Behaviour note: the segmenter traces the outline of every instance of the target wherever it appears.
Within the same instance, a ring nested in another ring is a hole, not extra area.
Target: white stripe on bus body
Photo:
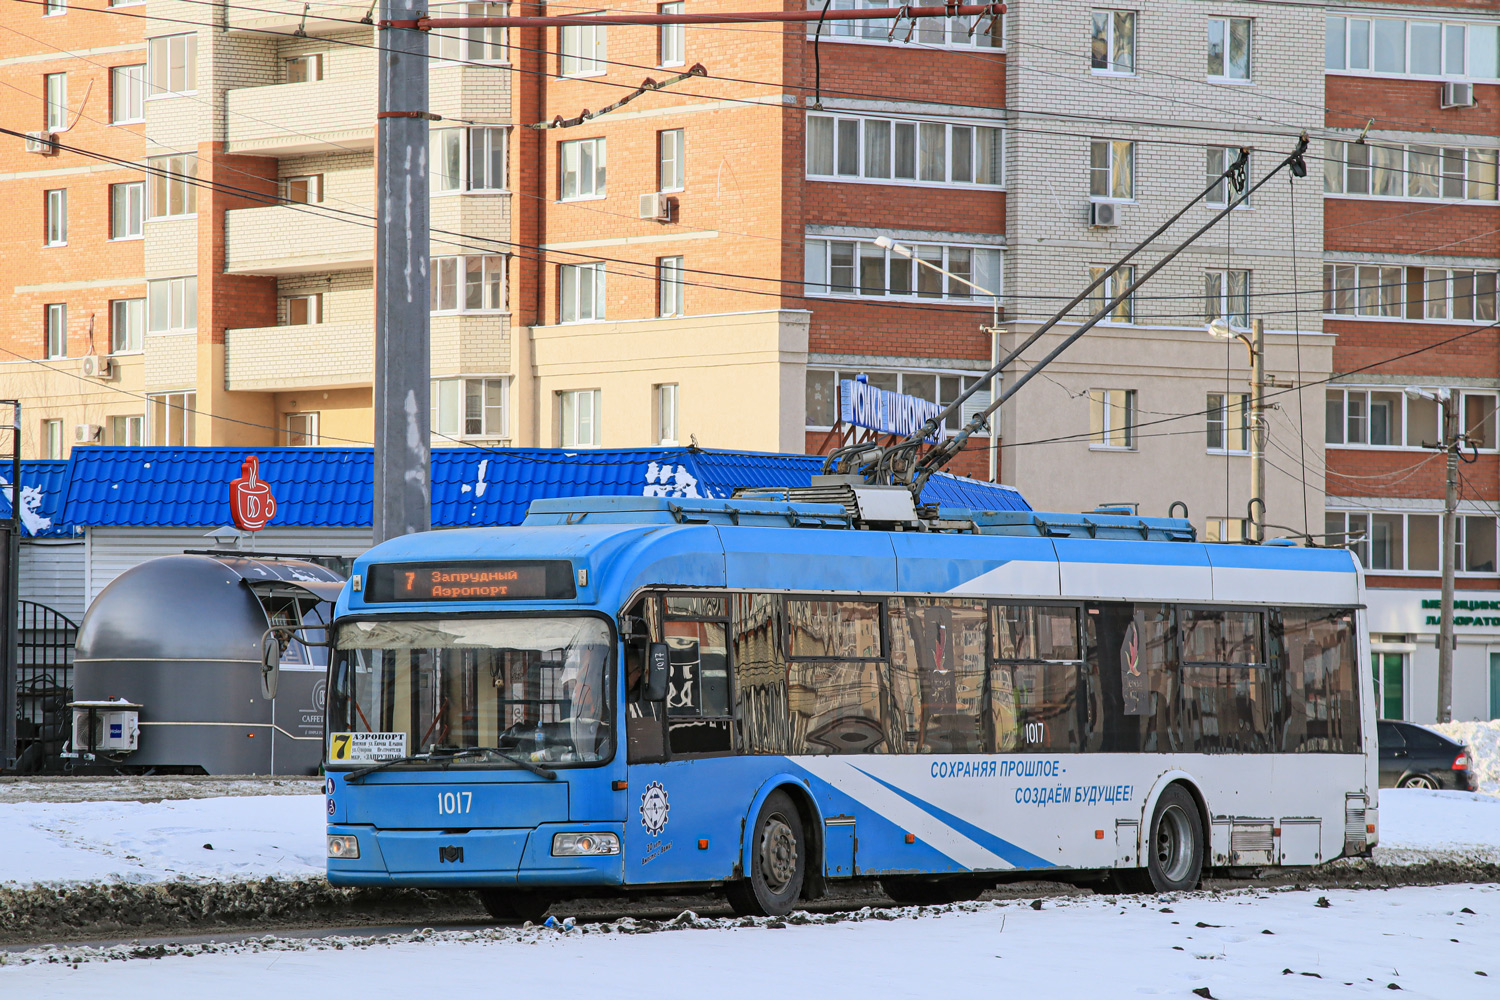
[[[947,591],[952,594],[1057,596],[1061,595],[1058,565],[1055,561],[1012,560],[985,572]]]

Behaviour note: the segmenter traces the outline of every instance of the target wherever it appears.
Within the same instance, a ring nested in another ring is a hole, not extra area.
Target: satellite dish
[[[274,632],[268,630],[263,639],[261,674],[261,686],[264,697],[268,700],[273,700],[277,692],[282,652],[281,644]]]

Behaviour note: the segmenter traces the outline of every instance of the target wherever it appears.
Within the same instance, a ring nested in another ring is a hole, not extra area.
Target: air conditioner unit
[[[657,192],[639,195],[638,218],[666,222],[672,220],[677,202],[676,198]]]
[[[86,377],[109,379],[114,375],[112,358],[95,354],[90,354],[83,357],[81,364],[81,374]]]
[[[1441,108],[1474,107],[1476,103],[1473,84],[1466,82],[1445,82],[1441,85],[1440,104]]]
[[[95,424],[76,424],[74,428],[74,444],[88,444],[97,443],[102,440],[103,426]]]
[[[1123,221],[1123,207],[1115,203],[1099,202],[1090,203],[1089,221],[1090,227],[1101,228],[1107,228],[1119,226]]]
[[[45,131],[26,132],[25,147],[25,152],[43,155],[53,155],[58,151],[54,141],[54,133]]]

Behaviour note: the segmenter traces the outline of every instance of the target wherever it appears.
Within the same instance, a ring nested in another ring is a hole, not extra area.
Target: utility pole
[[[0,771],[14,767],[17,761],[19,709],[18,696],[18,623],[19,545],[23,524],[21,513],[21,458],[22,442],[21,405],[18,400],[5,400],[13,409],[10,501],[11,507],[11,520],[6,539],[7,548],[3,599],[0,604],[6,620],[0,624],[0,634],[5,644],[0,656]]]
[[[382,0],[379,36],[379,80],[376,147],[377,178],[375,292],[374,457],[373,542],[430,529],[430,430],[429,177],[427,36],[414,25],[427,6],[414,0]]]
[[[1265,466],[1264,450],[1267,424],[1263,406],[1264,382],[1264,320],[1257,318],[1252,321],[1251,361],[1250,438],[1251,451],[1249,516],[1251,541],[1257,545],[1264,540],[1265,506],[1264,498]]]
[[[1443,525],[1442,580],[1438,664],[1437,722],[1450,722],[1452,713],[1452,675],[1454,644],[1454,587],[1456,552],[1456,513],[1458,498],[1457,485],[1459,450],[1462,446],[1459,427],[1458,410],[1459,399],[1445,388],[1438,393],[1442,411],[1442,445],[1446,451],[1446,480]]]

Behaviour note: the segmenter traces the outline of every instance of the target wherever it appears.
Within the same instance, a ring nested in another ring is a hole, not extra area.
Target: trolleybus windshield
[[[609,628],[603,620],[591,617],[541,618],[515,617],[361,621],[346,622],[337,628],[329,704],[330,762],[362,765],[395,756],[489,746],[540,763],[588,763],[609,759],[614,747]],[[464,761],[510,767],[500,755],[464,757]]]

